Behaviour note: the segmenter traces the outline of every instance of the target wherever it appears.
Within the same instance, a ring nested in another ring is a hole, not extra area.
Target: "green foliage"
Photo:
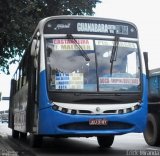
[[[17,56],[21,56],[23,54],[24,50],[27,46],[33,32],[35,28],[38,23],[38,21],[45,17],[57,15],[92,15],[94,14],[93,10],[96,6],[96,4],[101,2],[101,0],[0,0],[0,71],[2,71],[9,74],[9,65],[18,61]]]

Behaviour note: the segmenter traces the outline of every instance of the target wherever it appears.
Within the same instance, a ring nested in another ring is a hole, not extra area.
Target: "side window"
[[[18,84],[19,80],[18,82],[19,78],[19,70],[18,68],[15,75],[16,83],[16,91],[20,90],[18,88],[19,82]]]
[[[21,88],[27,84],[28,80],[28,75],[27,77],[28,73],[27,75],[28,71],[28,56],[29,55],[25,54],[21,61],[17,70],[16,73],[15,73],[13,78],[14,82],[14,89],[15,87],[14,91],[15,89],[14,93],[15,93],[21,89]]]
[[[28,65],[27,59],[28,61],[27,57],[28,59],[27,55],[25,58],[24,56],[24,59],[22,63],[22,82],[21,87],[22,87],[27,84],[28,79],[27,75],[28,69],[27,65]]]
[[[19,73],[18,86],[18,90],[20,90],[22,85],[22,69],[21,65],[19,69]]]

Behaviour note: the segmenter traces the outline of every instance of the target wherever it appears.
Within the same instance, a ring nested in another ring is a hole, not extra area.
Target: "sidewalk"
[[[8,128],[8,123],[2,123],[4,124],[0,123],[0,156],[18,156],[18,154],[15,150],[14,152],[14,149],[10,146],[9,145],[6,140],[7,140],[7,136],[10,135],[11,135],[11,129]]]
[[[13,147],[12,149],[1,135],[0,138],[0,156],[18,156],[18,153],[15,151],[14,151]]]

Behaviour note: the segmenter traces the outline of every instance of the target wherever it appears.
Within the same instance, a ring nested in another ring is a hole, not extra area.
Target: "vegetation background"
[[[62,15],[94,15],[94,11],[93,10],[96,6],[97,3],[101,3],[101,0],[0,0],[0,72],[5,72],[3,73],[9,74],[9,66],[12,64],[18,62],[21,57],[28,44],[36,26],[41,19],[49,16]]]

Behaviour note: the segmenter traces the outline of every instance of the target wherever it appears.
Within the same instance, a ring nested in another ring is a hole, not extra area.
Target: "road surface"
[[[109,149],[104,150],[100,150],[97,141],[95,137],[89,138],[69,138],[63,139],[45,138],[41,148],[30,148],[29,143],[29,139],[26,140],[28,141],[24,141],[12,139],[11,134],[11,130],[8,128],[6,123],[2,125],[0,122],[0,133],[2,140],[1,138],[0,145],[0,151],[1,153],[10,152],[10,155],[19,156],[17,155],[24,156],[54,156],[52,155],[59,156],[83,156],[81,155],[88,156],[104,156],[111,155],[115,156],[140,155],[144,155],[142,156],[151,155],[156,155],[160,156],[160,147],[152,147],[147,145],[144,140],[142,133],[139,134],[133,133],[115,137],[115,140],[111,148]],[[3,151],[5,147],[7,147],[6,151]],[[5,145],[6,146],[2,148],[2,147],[5,143]]]

